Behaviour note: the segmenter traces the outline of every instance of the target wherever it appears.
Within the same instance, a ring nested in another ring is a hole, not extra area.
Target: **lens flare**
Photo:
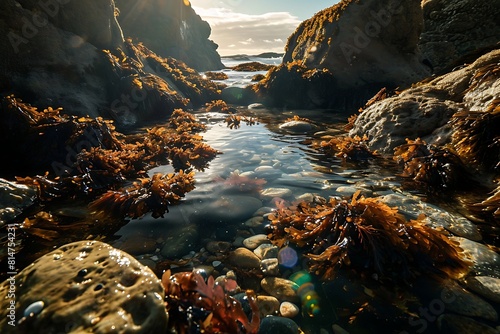
[[[320,308],[319,304],[320,300],[318,295],[315,290],[314,284],[312,282],[312,278],[310,274],[304,271],[300,271],[293,274],[289,279],[297,284],[298,288],[296,288],[296,291],[301,300],[302,306],[302,312],[306,314],[310,317],[318,316],[320,312]]]
[[[296,265],[298,261],[298,257],[297,252],[292,248],[287,246],[279,250],[278,256],[278,260],[280,264],[288,268],[292,268]]]

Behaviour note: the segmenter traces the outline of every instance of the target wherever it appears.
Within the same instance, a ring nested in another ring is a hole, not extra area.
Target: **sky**
[[[207,0],[190,0],[192,6],[198,15],[210,24],[213,32],[209,38],[219,45],[218,51],[221,56],[240,54],[255,55],[264,52],[274,52],[283,53],[287,39],[301,22],[311,17],[320,10],[336,4],[339,0]]]

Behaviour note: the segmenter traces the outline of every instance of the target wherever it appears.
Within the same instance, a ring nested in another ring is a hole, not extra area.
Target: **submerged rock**
[[[23,209],[33,204],[36,196],[36,189],[23,185],[14,183],[4,179],[0,179],[0,228],[7,222],[13,219],[22,212]]]
[[[0,287],[1,307],[0,332],[6,333],[30,332],[65,333],[89,332],[102,333],[142,333],[165,332],[167,325],[167,315],[163,301],[164,291],[160,281],[150,269],[142,265],[131,256],[104,243],[96,241],[82,241],[65,245],[52,252],[41,257],[10,280],[4,281]],[[12,299],[7,298],[12,282],[16,283],[15,327],[8,324],[9,303]]]

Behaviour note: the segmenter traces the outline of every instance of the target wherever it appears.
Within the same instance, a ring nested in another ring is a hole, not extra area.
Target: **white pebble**
[[[299,307],[296,305],[290,302],[284,301],[286,302],[282,302],[280,306],[280,314],[284,317],[289,318],[293,318],[299,314]]]

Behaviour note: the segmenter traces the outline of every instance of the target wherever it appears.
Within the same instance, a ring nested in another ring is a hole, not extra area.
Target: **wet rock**
[[[147,47],[124,40],[121,29],[116,19],[117,11],[113,0],[93,0],[83,3],[78,1],[48,2],[29,0],[16,1],[8,0],[0,2],[0,47],[4,61],[0,63],[0,91],[15,92],[17,97],[24,98],[26,102],[43,109],[51,106],[55,108],[62,107],[66,114],[81,116],[112,118],[118,127],[132,126],[145,120],[164,120],[174,109],[185,106],[187,96],[192,104],[199,106],[219,96],[212,81],[203,78],[183,63],[169,59],[158,60]],[[209,86],[214,96],[205,96]],[[42,26],[36,21],[37,17],[44,20]],[[29,39],[25,38],[26,31],[30,32]],[[177,74],[173,76],[171,71],[175,68]]]
[[[261,262],[261,269],[264,274],[268,276],[278,276],[279,274],[279,262],[277,258],[271,258],[267,259],[263,259]]]
[[[171,259],[177,259],[181,258],[187,254],[191,251],[195,249],[199,238],[199,234],[196,226],[188,225],[177,229],[173,229],[168,235],[164,237],[165,241],[161,250],[161,255],[166,258]]]
[[[289,121],[279,125],[279,128],[287,132],[295,134],[302,134],[309,133],[315,131],[316,131],[317,127],[313,124],[305,121]]]
[[[269,188],[262,190],[260,193],[262,197],[271,198],[278,197],[283,198],[288,197],[292,195],[292,191],[290,189],[286,188]]]
[[[262,216],[256,216],[249,219],[245,222],[245,226],[256,228],[257,227],[261,227],[264,220]]]
[[[297,334],[300,332],[297,324],[293,320],[286,318],[274,316],[269,316],[262,319],[258,333],[259,334]]]
[[[23,185],[8,181],[4,179],[0,179],[0,228],[5,223],[13,219],[22,212],[23,209],[33,204],[33,201],[36,196],[36,189]]]
[[[418,198],[410,195],[395,194],[391,194],[380,197],[382,202],[383,202],[391,207],[397,207],[400,213],[402,213],[408,219],[417,219],[422,212],[426,215],[426,223],[434,227],[442,227],[455,234],[456,235],[475,241],[480,241],[482,237],[476,225],[461,215],[448,212],[434,205],[422,201]]]
[[[225,253],[229,251],[231,247],[231,243],[224,241],[208,241],[205,247],[208,251],[214,254],[218,254]]]
[[[297,284],[292,281],[285,279],[277,277],[264,277],[261,282],[261,288],[269,294],[277,298],[278,300],[283,301],[298,302],[298,295],[295,293],[298,288]]]
[[[271,166],[259,166],[254,170],[257,177],[267,179],[265,180],[270,180],[275,179],[282,176],[282,171],[276,169]]]
[[[280,305],[279,301],[274,297],[270,296],[260,295],[262,296],[257,296],[257,303],[260,313],[261,318],[263,318],[270,315],[276,315],[279,309]]]
[[[278,247],[271,244],[260,244],[254,251],[255,254],[261,259],[277,258],[279,250],[279,248]]]
[[[362,195],[368,197],[372,195],[373,191],[369,189],[356,187],[354,186],[339,186],[341,187],[337,187],[335,191],[341,195],[342,196],[350,197],[355,193],[360,190]]]
[[[148,254],[155,253],[157,246],[156,240],[150,239],[152,238],[145,236],[140,235],[136,236],[129,236],[124,240],[112,246],[119,248],[125,252],[133,255]]]
[[[439,328],[443,333],[460,334],[482,333],[483,334],[498,334],[498,330],[478,321],[471,318],[453,314],[444,314],[437,319],[437,323]]]
[[[7,322],[9,281],[4,281],[0,287],[1,307],[0,331],[4,333],[19,332],[42,333],[64,333],[70,328],[75,332],[109,333],[113,325],[115,332],[143,333],[164,332],[167,326],[167,316],[163,300],[164,291],[160,281],[150,269],[142,265],[131,256],[104,243],[96,241],[83,241],[65,245],[50,253],[43,256],[27,267],[16,276],[16,320],[21,320],[26,312],[33,313],[32,317],[26,318],[16,327],[9,326]]]
[[[232,252],[231,252],[227,260],[227,264],[230,266],[247,269],[256,269],[260,268],[260,259],[251,251],[246,248],[238,248]]]
[[[498,321],[498,315],[492,305],[476,295],[466,290],[456,283],[451,282],[443,288],[442,296],[447,296],[446,304],[445,306],[447,311],[449,311],[467,316],[480,318],[492,321]]]
[[[184,62],[189,66],[199,71],[216,70],[225,68],[216,50],[218,46],[212,41],[208,39],[211,33],[211,28],[207,22],[202,20],[198,14],[184,1],[180,0],[169,1],[147,0],[139,7],[134,0],[114,0],[120,11],[118,20],[127,37],[131,37],[143,43],[154,52],[163,57],[172,57]]]
[[[253,250],[263,244],[270,244],[269,240],[265,234],[258,234],[253,236],[252,236],[243,240],[243,243],[245,247],[251,250]]]
[[[451,1],[443,0],[427,0],[422,2],[424,25],[419,44],[423,54],[433,68],[434,73],[439,73],[456,66],[462,65],[467,62],[469,57],[479,50],[495,48],[500,38],[500,27],[497,14],[500,10],[500,2],[484,0],[455,0]]]
[[[254,212],[258,210],[262,206],[262,202],[258,199],[254,197],[241,195],[223,195],[213,201],[208,203],[192,214],[189,217],[192,222],[206,226],[206,224],[229,225],[243,222],[252,216]]]
[[[472,270],[477,275],[485,275],[500,278],[500,255],[485,245],[469,240],[465,238],[457,237],[452,237],[452,239],[457,241],[464,252],[473,261]]]
[[[468,288],[486,298],[496,303],[500,303],[500,279],[492,277],[486,276],[476,276],[467,278],[466,282]]]
[[[280,314],[284,317],[289,318],[293,318],[297,316],[299,314],[300,310],[298,306],[290,302],[282,302],[279,308],[280,312]]]
[[[392,154],[395,147],[405,143],[406,138],[413,139],[420,138],[430,144],[442,145],[450,142],[452,133],[449,122],[452,115],[457,112],[463,110],[464,103],[470,111],[484,111],[500,95],[500,78],[493,76],[486,77],[480,83],[474,84],[473,78],[476,72],[486,70],[500,61],[500,50],[494,50],[478,58],[471,64],[455,71],[439,76],[429,81],[405,90],[396,96],[384,99],[369,106],[358,117],[349,133],[350,137],[367,135],[369,139],[366,143],[369,149],[378,151],[382,153]]]

